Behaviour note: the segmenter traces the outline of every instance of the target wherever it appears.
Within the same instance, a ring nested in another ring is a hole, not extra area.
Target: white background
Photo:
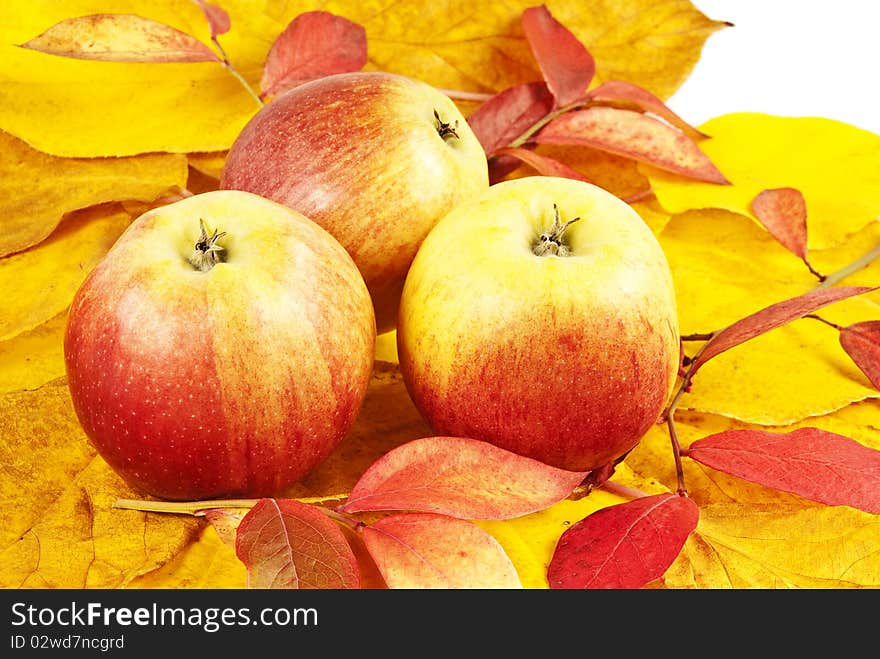
[[[839,120],[880,134],[880,0],[691,0],[696,7],[711,19],[733,22],[734,26],[720,29],[708,38],[699,61],[686,81],[666,103],[691,124],[698,125],[713,117],[731,112],[750,111],[789,116],[821,116]]]

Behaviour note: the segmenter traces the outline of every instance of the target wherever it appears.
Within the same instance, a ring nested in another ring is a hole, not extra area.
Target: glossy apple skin
[[[70,310],[64,345],[68,381],[76,415],[99,453],[126,481],[144,492],[166,499],[200,499],[233,496],[273,496],[320,464],[345,436],[361,406],[371,373],[375,333],[373,311],[364,282],[347,253],[327,232],[293,210],[244,191],[207,192],[148,212],[134,221],[78,290]],[[227,248],[228,260],[203,273],[186,261],[199,234],[199,219],[229,234],[219,242]]]
[[[530,177],[497,184],[479,199],[461,206],[442,219],[423,243],[409,271],[403,293],[397,336],[401,370],[412,400],[437,433],[480,439],[560,468],[585,472],[606,465],[633,448],[662,412],[676,378],[679,361],[679,334],[673,283],[665,256],[648,227],[628,205],[596,186],[564,178]],[[564,233],[572,250],[571,256],[534,256],[531,242],[552,224],[554,203],[558,205],[562,222],[580,216]]]
[[[439,219],[456,205],[479,194],[488,187],[487,156],[455,104],[442,93],[427,84],[406,77],[380,72],[360,72],[329,76],[294,88],[271,101],[248,122],[230,149],[221,178],[221,188],[247,190],[292,207],[327,229],[349,252],[364,277],[373,300],[379,333],[395,328],[399,298],[407,270],[422,240]],[[438,135],[435,109],[445,123],[455,124],[459,139]]]

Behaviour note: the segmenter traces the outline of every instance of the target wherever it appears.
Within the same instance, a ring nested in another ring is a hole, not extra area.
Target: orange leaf
[[[596,72],[596,66],[593,57],[575,36],[564,26],[553,17],[545,5],[524,9],[521,20],[527,40],[549,88],[555,99],[554,108],[567,105],[583,97]]]
[[[236,554],[248,569],[248,588],[335,589],[359,589],[360,578],[357,561],[340,528],[316,507],[289,499],[277,499],[263,498],[241,519],[236,536]]]
[[[465,519],[508,519],[525,515],[548,507],[568,496],[583,480],[587,474],[562,470],[516,454],[482,441],[453,437],[430,437],[411,441],[389,452],[377,461],[363,474],[340,510],[348,512],[395,510],[412,510],[438,513]]]
[[[588,96],[592,101],[607,102],[620,102],[634,105],[643,112],[649,112],[664,119],[687,134],[693,139],[701,139],[709,136],[691,125],[674,112],[660,99],[645,89],[627,81],[612,80],[601,84],[589,92]]]
[[[573,525],[561,535],[548,568],[548,579],[551,589],[615,588],[640,588],[663,574],[677,557],[691,532],[696,528],[699,517],[697,505],[689,498],[670,493],[644,497],[601,509]]]
[[[656,167],[695,179],[722,184],[729,183],[708,158],[689,137],[669,124],[638,112],[616,108],[596,106],[583,110],[566,112],[552,121],[532,138],[535,142],[549,144],[567,144],[588,146],[651,164]]]
[[[816,289],[807,293],[769,306],[736,322],[720,331],[709,340],[694,361],[691,370],[692,376],[705,363],[719,354],[744,342],[806,315],[829,304],[876,289],[868,287],[840,287],[832,288]]]
[[[880,452],[842,435],[812,427],[805,427],[786,434],[750,429],[724,431],[693,442],[683,454],[709,467],[761,485],[793,493],[818,502],[830,505],[845,505],[876,514],[880,513]]]
[[[456,588],[509,589],[522,587],[515,568],[497,541],[485,531],[468,521],[431,513],[406,513],[392,515],[363,528],[364,543],[390,589],[451,589]]]
[[[201,0],[194,0],[198,5],[204,14],[210,29],[212,38],[224,34],[230,30],[231,26],[231,21],[227,12],[222,8],[214,4]]]
[[[841,346],[870,381],[876,389],[880,389],[880,321],[865,321],[841,328],[839,338]]]
[[[349,20],[325,11],[312,11],[301,14],[291,21],[276,39],[268,53],[260,85],[262,98],[276,94],[312,79],[332,74],[359,71],[367,62],[366,32],[362,26]]]
[[[209,48],[194,37],[165,24],[132,14],[93,14],[60,21],[38,36],[21,45],[21,47],[69,58],[121,62],[169,63],[219,61],[217,55]]]
[[[807,252],[807,214],[806,203],[802,193],[795,188],[785,188],[765,189],[757,195],[752,202],[752,210],[756,217],[772,236],[786,248],[800,258],[805,259]]]

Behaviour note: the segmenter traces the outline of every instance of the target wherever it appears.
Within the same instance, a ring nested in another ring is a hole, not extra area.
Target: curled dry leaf
[[[688,537],[696,528],[699,517],[698,507],[691,499],[670,493],[665,493],[646,497],[604,508],[575,523],[560,536],[548,569],[549,587],[556,589],[620,588],[639,588],[660,577],[678,556]]]
[[[841,328],[839,338],[841,346],[870,381],[874,387],[880,390],[880,320],[857,323]]]
[[[788,433],[748,429],[724,431],[693,442],[685,454],[692,459],[714,469],[769,487],[789,492],[829,505],[845,505],[880,515],[880,452],[839,434],[807,426]]]
[[[260,85],[262,98],[275,95],[309,80],[331,74],[358,71],[367,63],[367,43],[365,29],[360,25],[340,16],[324,11],[312,11],[301,14],[291,21],[274,42],[267,56]]]
[[[616,80],[611,80],[601,84],[588,93],[588,97],[592,102],[607,103],[615,105],[621,104],[625,106],[631,105],[641,111],[650,113],[662,118],[672,125],[681,130],[694,140],[706,138],[709,136],[688,123],[672,110],[659,98],[645,89],[628,81]]]
[[[58,158],[38,151],[10,134],[0,131],[0,215],[3,219],[0,234],[0,257],[29,248],[47,238],[55,229],[66,213],[110,201],[134,200],[148,202],[171,190],[185,185],[187,178],[186,157],[180,154],[145,154],[124,158]]]
[[[807,254],[807,212],[806,203],[802,193],[797,189],[786,187],[763,190],[757,195],[752,203],[752,210],[755,216],[770,233],[775,238],[787,249],[800,258],[805,259]]]
[[[212,39],[229,31],[231,27],[231,21],[228,13],[218,5],[207,2],[204,0],[194,0],[204,14],[209,26]]]
[[[502,91],[485,102],[468,117],[468,123],[489,157],[493,155],[500,148],[508,146],[536,123],[547,115],[553,107],[553,97],[545,82],[534,82],[514,86]]]
[[[0,317],[0,340],[5,340],[36,327],[67,309],[76,291],[93,268],[104,256],[131,221],[131,217],[120,209],[119,204],[103,204],[71,213],[55,231],[38,245],[0,260],[0,298],[5,306]]]
[[[498,542],[485,531],[468,521],[431,513],[405,513],[391,515],[363,528],[363,537],[366,547],[390,589],[517,589],[522,587],[516,569]]]
[[[691,375],[695,374],[702,365],[719,354],[742,343],[835,302],[876,289],[869,287],[837,287],[815,289],[805,294],[773,304],[730,325],[713,336],[695,358],[691,368]]]
[[[453,437],[430,437],[411,441],[390,451],[378,460],[361,476],[341,510],[347,512],[394,510],[409,510],[438,513],[464,519],[507,519],[524,515],[546,508],[565,498],[581,483],[586,473],[565,471],[513,453],[483,441]]]
[[[38,36],[21,45],[21,47],[49,54],[78,59],[124,62],[170,63],[219,61],[217,55],[207,46],[194,37],[165,24],[133,14],[93,14],[60,21]]]
[[[555,99],[554,104],[556,108],[570,104],[583,97],[596,72],[596,66],[593,57],[572,32],[553,17],[545,5],[525,9],[522,14],[521,21],[528,42],[550,91]]]
[[[513,157],[528,165],[534,169],[540,174],[546,176],[555,176],[590,182],[588,178],[578,171],[563,162],[550,157],[538,154],[528,149],[520,148],[505,147],[496,151],[496,155],[501,156]]]
[[[242,519],[236,534],[236,554],[248,569],[248,588],[335,589],[357,589],[360,583],[358,563],[341,529],[316,507],[289,499],[261,499]]]
[[[587,146],[628,157],[689,178],[725,185],[727,180],[696,144],[684,133],[664,122],[639,112],[617,108],[596,106],[582,110],[570,111],[559,116],[538,132],[532,139],[538,143],[564,145],[568,144]]]

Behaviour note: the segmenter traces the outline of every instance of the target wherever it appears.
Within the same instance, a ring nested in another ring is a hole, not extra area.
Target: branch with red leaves
[[[646,163],[689,178],[727,185],[727,179],[700,149],[696,140],[708,137],[686,122],[649,91],[626,81],[608,81],[588,91],[596,70],[594,59],[585,46],[542,5],[523,11],[522,24],[528,43],[544,77],[543,81],[515,85],[491,97],[467,119],[489,158],[490,182],[498,182],[524,162],[541,174],[586,180],[583,175],[555,159],[530,153],[540,144],[585,146]]]

